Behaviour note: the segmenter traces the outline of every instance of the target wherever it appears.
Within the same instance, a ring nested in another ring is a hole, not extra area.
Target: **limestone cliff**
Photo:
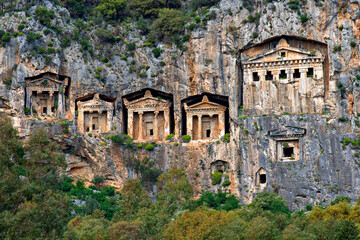
[[[282,194],[294,209],[318,202],[328,203],[336,194],[347,195],[354,199],[360,194],[359,157],[358,146],[345,140],[356,140],[359,133],[360,89],[356,76],[360,75],[359,48],[360,2],[355,0],[347,1],[308,1],[302,7],[300,16],[296,11],[290,10],[287,1],[252,1],[252,13],[248,10],[244,0],[222,0],[219,5],[210,9],[216,13],[216,17],[208,21],[206,27],[197,27],[192,31],[186,30],[190,37],[184,50],[162,43],[156,46],[164,50],[158,59],[153,56],[151,47],[145,46],[145,40],[134,27],[123,26],[118,29],[106,27],[123,40],[112,44],[104,44],[95,36],[95,27],[89,29],[90,43],[95,49],[92,57],[78,41],[72,41],[70,45],[63,48],[64,36],[70,36],[74,28],[69,12],[60,6],[53,6],[51,2],[44,1],[44,5],[55,10],[56,18],[51,21],[63,28],[61,36],[53,31],[30,44],[25,38],[29,32],[42,32],[47,28],[31,16],[35,11],[36,5],[28,10],[28,15],[24,12],[7,13],[0,18],[0,29],[16,32],[20,24],[25,24],[24,35],[17,36],[0,49],[0,110],[10,116],[22,137],[28,136],[32,128],[45,124],[65,151],[68,164],[67,173],[72,177],[85,179],[88,183],[97,175],[104,176],[107,184],[120,188],[127,179],[137,177],[133,164],[134,159],[150,158],[163,170],[175,165],[185,168],[197,195],[203,190],[215,190],[221,186],[211,184],[211,173],[220,166],[229,177],[231,185],[223,188],[229,189],[245,203],[249,202],[257,192],[265,189]],[[239,51],[246,46],[262,42],[267,39],[282,35],[297,36],[318,41],[326,44],[329,64],[325,69],[328,79],[328,86],[318,86],[324,96],[323,110],[316,112],[279,112],[263,116],[242,108],[244,93],[242,88]],[[175,142],[162,141],[151,151],[120,146],[102,137],[92,137],[87,134],[78,133],[76,100],[89,94],[98,93],[116,99],[111,134],[123,133],[124,128],[123,103],[122,97],[145,88],[150,88],[173,95],[174,128]],[[228,97],[230,143],[220,141],[184,143],[181,139],[182,131],[182,100],[205,92]],[[71,77],[71,89],[68,97],[69,109],[64,117],[70,124],[70,132],[64,135],[60,121],[48,120],[51,124],[25,115],[25,78],[49,71]],[[295,135],[299,137],[298,161],[278,162],[276,154],[276,138],[271,135],[274,130],[285,131],[289,136]],[[51,42],[54,49],[62,50],[51,55],[51,60],[32,52],[34,46],[46,46]],[[126,42],[136,42],[135,56],[123,57],[127,47]],[[142,70],[145,74],[138,74],[130,69],[132,60],[139,66],[149,66]],[[259,19],[249,22],[249,15],[259,13]],[[267,176],[264,184],[261,179],[262,168]],[[304,133],[298,134],[296,128],[305,129]],[[301,21],[303,12],[309,20]],[[103,56],[110,61],[102,61]],[[351,42],[357,43],[354,47]]]

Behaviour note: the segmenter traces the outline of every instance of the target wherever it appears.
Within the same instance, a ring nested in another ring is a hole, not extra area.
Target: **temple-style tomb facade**
[[[297,37],[285,36],[281,36],[266,40],[262,43],[247,47],[241,50],[241,65],[242,97],[242,105],[254,113],[259,114],[280,113],[284,112],[297,113],[303,112],[314,113],[318,113],[324,110],[325,94],[328,87],[328,68],[327,45],[324,43]]]
[[[184,107],[186,114],[186,123],[187,135],[191,136],[191,140],[205,140],[218,139],[225,134],[225,115],[226,107],[214,102],[209,101],[208,97],[204,94],[202,101],[198,103],[191,105],[184,103]]]
[[[92,99],[86,99],[82,101],[77,102],[78,115],[77,122],[78,132],[82,132],[97,133],[109,132],[111,129],[111,124],[113,116],[114,108],[113,103],[108,101],[102,100],[98,94],[94,94]]]
[[[66,108],[67,104],[66,101],[65,96],[68,96],[68,90],[70,82],[70,78],[65,76],[61,76],[51,72],[47,72],[36,76],[32,77],[25,78],[25,88],[26,94],[25,109],[25,113],[29,115],[35,115],[38,117],[61,117],[67,109]]]
[[[146,91],[143,97],[133,100],[128,100],[124,97],[124,104],[127,110],[127,134],[135,140],[140,141],[160,141],[164,140],[167,135],[171,133],[170,130],[170,109],[172,104],[171,102],[160,97],[154,97],[150,90],[146,90]]]

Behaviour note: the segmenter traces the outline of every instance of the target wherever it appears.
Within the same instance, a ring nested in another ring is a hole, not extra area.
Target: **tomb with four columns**
[[[144,141],[151,140],[153,141],[164,140],[166,136],[170,134],[170,127],[171,101],[158,97],[153,97],[151,90],[146,90],[144,96],[133,100],[128,100],[125,96],[124,102],[127,112],[127,119],[125,119],[127,123],[127,134],[135,140],[138,141]]]

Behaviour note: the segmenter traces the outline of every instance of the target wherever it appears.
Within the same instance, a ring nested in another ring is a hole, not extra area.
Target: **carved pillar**
[[[62,93],[58,92],[58,109],[55,109],[55,110],[58,114],[61,118],[62,117],[64,112],[63,109],[64,108],[63,95]]]
[[[129,109],[128,112],[127,127],[127,131],[128,135],[132,138],[134,138],[133,125],[134,127],[134,121],[133,119],[134,111]]]
[[[157,140],[161,140],[163,139],[158,139],[159,137],[159,132],[158,134],[159,127],[164,127],[162,126],[158,126],[158,116],[159,112],[157,111],[153,112],[155,113],[154,124],[154,138]],[[166,115],[165,113],[164,115]]]
[[[192,140],[194,137],[192,133],[193,132],[192,130],[193,126],[192,128],[193,122],[193,115],[189,113],[186,113],[187,117],[187,135],[191,136]]]
[[[80,108],[78,111],[78,120],[77,118],[78,124],[78,128],[79,132],[85,132],[86,129],[84,127],[84,123],[85,125],[84,121],[85,117],[84,119],[84,113],[82,109]]]
[[[203,138],[202,135],[202,115],[198,115],[198,139],[202,139]]]
[[[53,95],[52,91],[51,93],[50,91],[49,98],[48,100],[47,98],[47,110],[46,114],[49,115],[51,114],[48,114],[53,112],[51,112],[52,108],[53,104],[52,104],[54,100]]]
[[[218,120],[219,134],[218,138],[221,138],[224,134],[225,136],[225,116],[224,112],[220,112],[218,116]]]
[[[92,112],[90,113],[91,115],[90,114],[89,125],[89,132],[92,132],[93,131],[92,126],[92,118],[93,120]]]
[[[169,115],[170,117],[170,112],[169,108],[165,108],[167,109],[164,109],[164,133],[165,137],[170,134],[170,120]]]
[[[143,139],[143,112],[139,112],[139,138],[140,140]]]
[[[32,111],[31,103],[32,95],[32,89],[30,88],[28,88],[26,92],[27,92],[26,103],[26,107]],[[30,112],[31,114],[33,113],[31,112]]]

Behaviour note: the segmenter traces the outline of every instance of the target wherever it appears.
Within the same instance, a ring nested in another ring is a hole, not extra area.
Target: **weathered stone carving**
[[[216,103],[209,101],[207,96],[205,95],[200,103],[197,103],[189,106],[184,102],[184,107],[186,114],[187,131],[187,135],[191,136],[192,140],[213,139],[218,139],[225,134],[225,115],[226,107]]]
[[[111,124],[113,116],[114,108],[113,103],[100,99],[99,94],[95,94],[92,100],[84,101],[77,101],[78,113],[78,117],[77,121],[78,125],[78,132],[87,132],[94,133],[109,132],[111,129]]]
[[[26,100],[25,107],[25,113],[31,115],[35,114],[39,117],[44,116],[63,116],[66,109],[66,105],[65,94],[70,83],[70,78],[65,76],[61,76],[51,72],[47,72],[42,74],[32,77],[25,78]]]
[[[325,63],[325,59],[327,56],[327,48],[325,44],[303,39],[287,37],[279,40],[274,39],[248,48],[242,51],[241,57],[242,61],[241,65],[243,88],[243,102],[244,108],[252,110],[258,114],[268,113],[291,112],[321,112],[324,108],[325,94],[326,86],[325,81],[327,77]]]
[[[273,153],[273,159],[276,159],[276,161],[295,161],[302,160],[303,152],[303,138],[306,133],[306,129],[289,126],[287,126],[280,129],[277,129],[269,131],[269,137],[271,138],[270,143],[270,148]]]
[[[144,97],[132,101],[128,101],[125,97],[124,99],[124,103],[128,111],[127,116],[127,134],[135,140],[143,141],[141,140],[163,140],[170,132],[170,108],[172,103],[166,100],[159,98],[153,97],[150,90],[146,90]]]
[[[222,173],[226,172],[227,169],[229,164],[228,163],[228,162],[221,160],[217,160],[213,162],[210,165],[211,169],[212,174],[213,173],[217,171],[222,172]]]

